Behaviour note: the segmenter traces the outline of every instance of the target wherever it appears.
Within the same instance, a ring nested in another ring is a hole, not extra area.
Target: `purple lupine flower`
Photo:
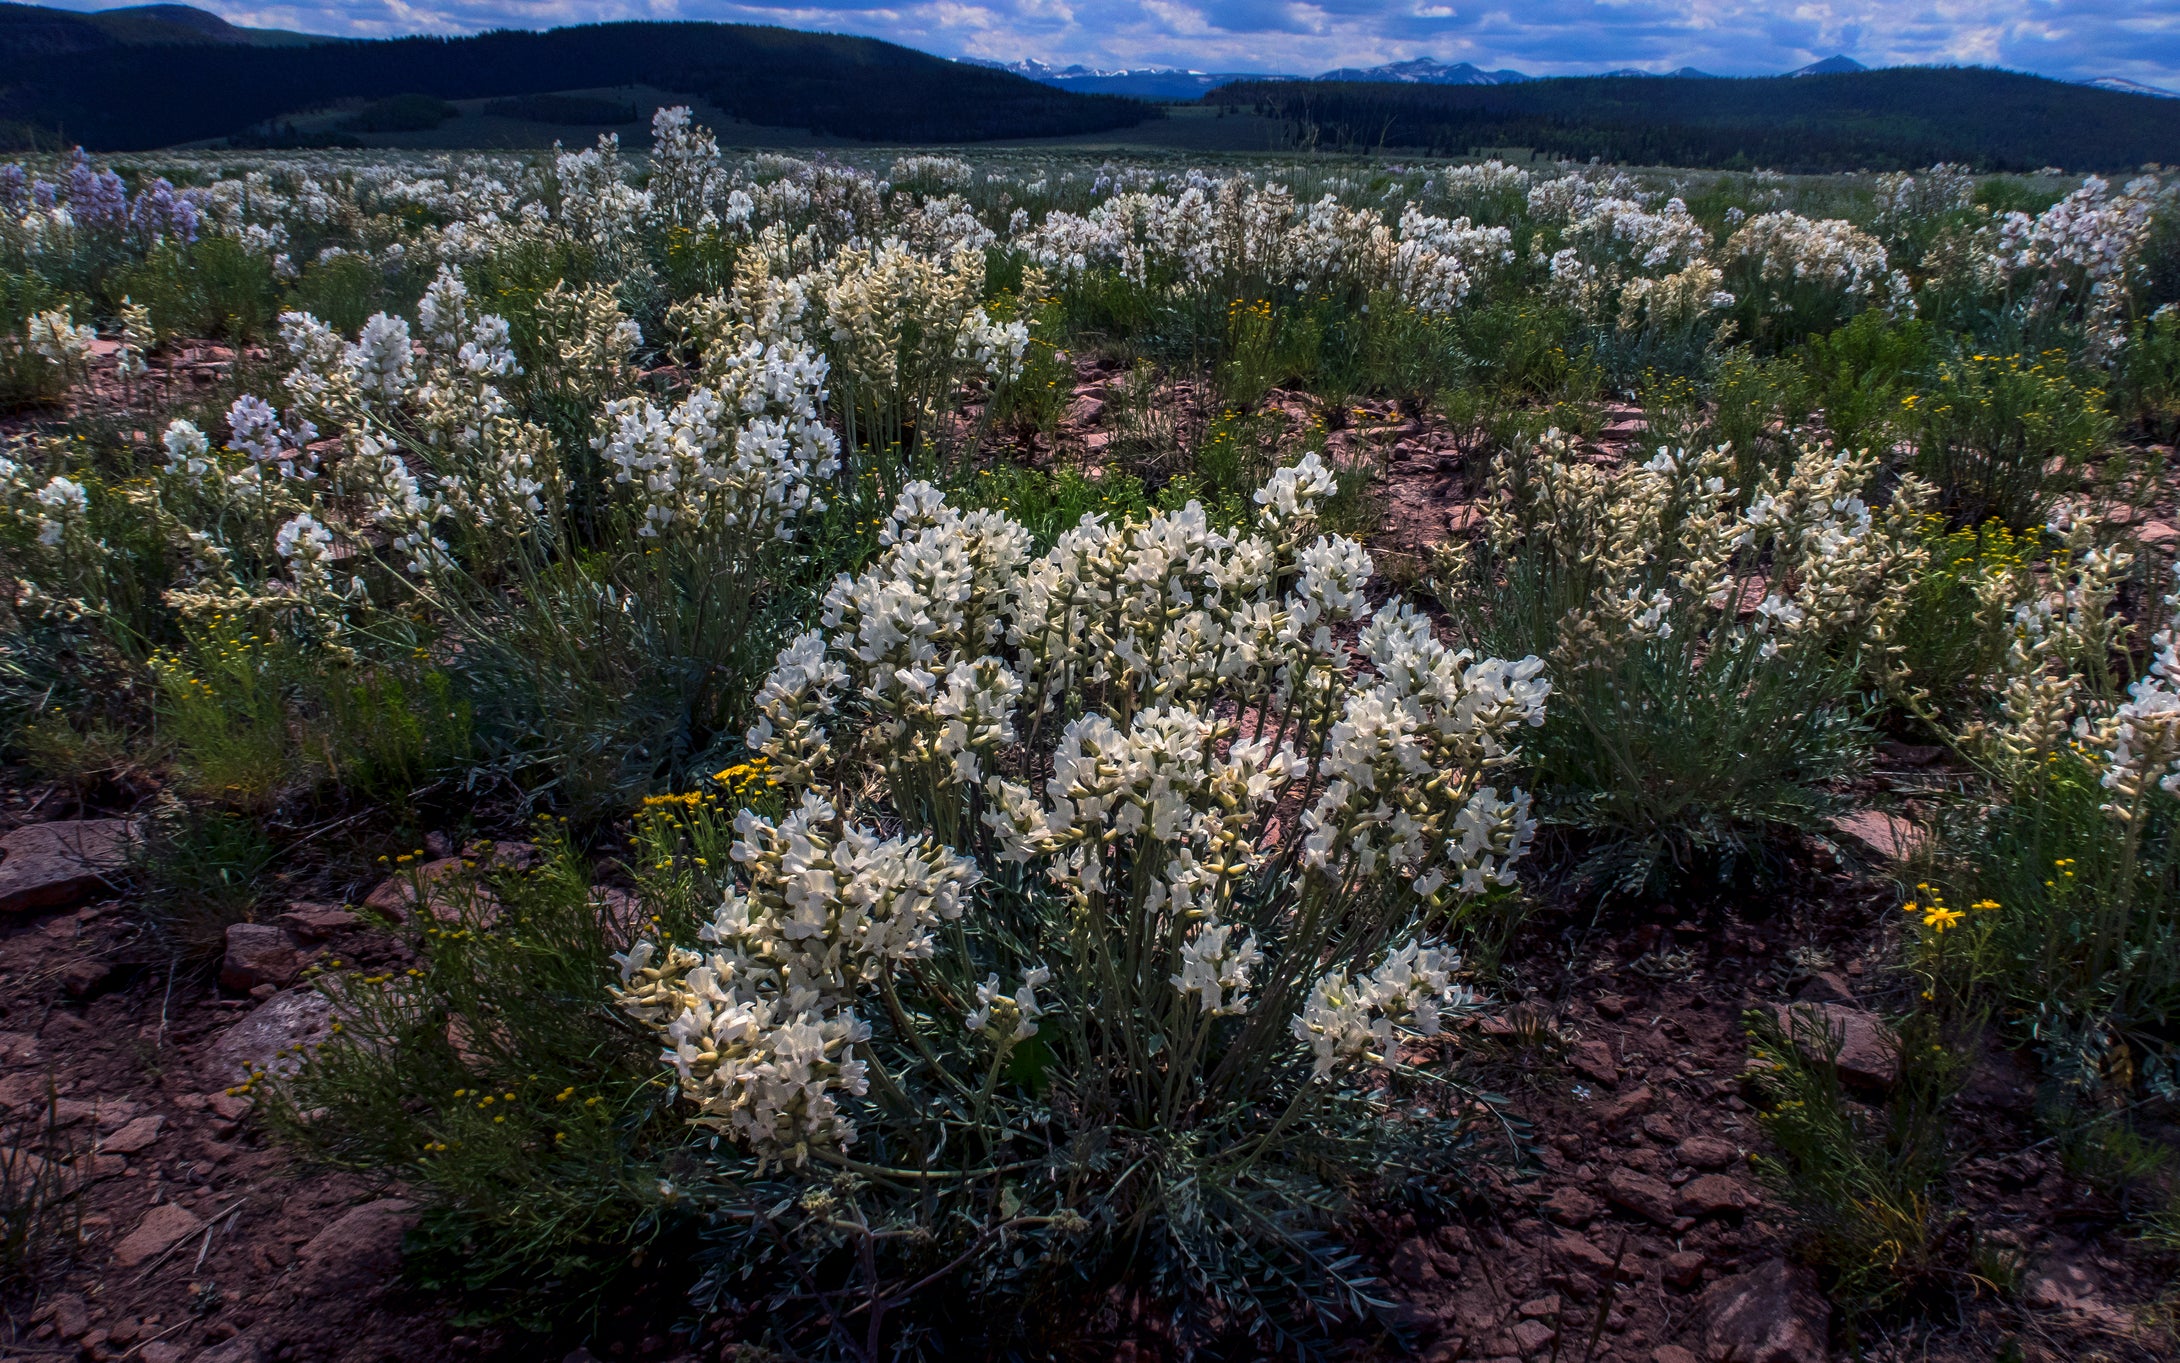
[[[69,170],[68,206],[77,226],[92,232],[118,234],[127,228],[129,207],[126,188],[120,177],[110,170],[102,172],[94,171],[84,150],[80,146],[75,149]]]
[[[56,206],[58,199],[58,189],[54,183],[40,179],[32,185],[32,196],[34,205],[41,210],[49,210]]]
[[[169,237],[192,244],[198,235],[199,215],[196,205],[178,193],[166,178],[158,178],[137,194],[130,212],[130,227],[142,244],[149,245]]]
[[[0,208],[11,214],[18,214],[28,207],[30,197],[25,169],[18,163],[8,163],[0,166]]]

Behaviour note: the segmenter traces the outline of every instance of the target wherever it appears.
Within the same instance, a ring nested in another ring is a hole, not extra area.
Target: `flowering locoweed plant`
[[[829,591],[820,625],[782,650],[749,739],[778,785],[779,814],[744,809],[733,825],[734,875],[693,940],[644,940],[622,956],[621,1005],[657,1031],[697,1121],[726,1137],[735,1175],[815,1190],[853,1173],[866,1232],[803,1217],[792,1234],[871,1239],[870,1292],[927,1257],[889,1247],[908,1225],[954,1262],[953,1282],[1014,1292],[1005,1246],[1027,1239],[1049,1263],[1147,1251],[1190,1330],[1289,1331],[1303,1322],[1250,1276],[1263,1270],[1322,1309],[1351,1314],[1368,1303],[1336,1261],[1278,1227],[1362,1189],[1375,1161],[1419,1134],[1413,1109],[1361,1090],[1422,1081],[1409,1049],[1477,1006],[1443,937],[1506,890],[1532,835],[1527,796],[1506,780],[1550,693],[1538,658],[1507,662],[1449,649],[1406,603],[1368,604],[1369,555],[1313,524],[1333,478],[1313,454],[1263,487],[1254,532],[1215,531],[1197,506],[1119,523],[1090,514],[1042,557],[1006,516],[958,510],[926,483],[906,488],[882,531],[879,559]]]
[[[1861,669],[1882,656],[1902,605],[1899,589],[1924,561],[1917,517],[1928,491],[1909,477],[1882,508],[1863,500],[1878,468],[1875,459],[1804,444],[1784,474],[1763,473],[1741,486],[1730,450],[1660,450],[1649,460],[1613,470],[1579,458],[1574,440],[1556,431],[1495,463],[1483,551],[1448,557],[1446,599],[1468,631],[1490,648],[1533,648],[1548,658],[1558,686],[1553,717],[1536,746],[1549,819],[1579,834],[1588,846],[1585,874],[1627,890],[1654,888],[1704,869],[1733,870],[1780,832],[1820,829],[1837,806],[1826,785],[1857,767],[1872,740],[1862,722]]]

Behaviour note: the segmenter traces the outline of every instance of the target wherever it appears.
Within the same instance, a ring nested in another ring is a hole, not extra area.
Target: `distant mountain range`
[[[1343,67],[1308,76],[1292,73],[1220,73],[1164,66],[1104,69],[1077,64],[1057,67],[1034,59],[1009,62],[964,58],[965,63],[1004,70],[1057,88],[1162,101],[1193,100],[1214,89],[1231,83],[1308,81],[1449,86],[1503,86],[1548,79],[1511,69],[1488,70],[1468,62],[1442,63],[1428,56],[1369,67]],[[1793,77],[1853,74],[1871,69],[1840,53],[1783,74]],[[2114,76],[2072,82],[2116,92],[2180,99],[2180,93]],[[1628,67],[1597,73],[1605,78],[1721,79],[1716,74],[1685,66],[1661,73]]]

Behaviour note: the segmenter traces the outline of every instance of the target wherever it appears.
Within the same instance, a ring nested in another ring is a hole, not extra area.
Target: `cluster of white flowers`
[[[1727,447],[1691,452],[1662,449],[1646,463],[1613,471],[1582,460],[1572,440],[1553,429],[1534,445],[1496,462],[1487,520],[1498,553],[1528,553],[1566,573],[1580,599],[1561,622],[1552,664],[1569,669],[1607,665],[1632,645],[1678,637],[1694,659],[1730,657],[1750,648],[1764,661],[1840,642],[1879,638],[1903,605],[1895,585],[1924,561],[1915,522],[1929,490],[1912,476],[1902,480],[1881,514],[1862,499],[1878,468],[1876,459],[1805,444],[1784,477],[1766,472],[1748,489],[1729,482],[1734,462]]]
[[[731,528],[786,538],[798,516],[824,508],[814,490],[838,468],[839,440],[820,418],[827,366],[806,348],[755,343],[716,367],[717,387],[700,386],[664,411],[648,397],[616,398],[605,403],[594,445],[615,469],[614,478],[634,492],[642,538],[655,538],[678,529]]]
[[[737,820],[733,854],[742,878],[699,934],[704,950],[639,943],[618,957],[623,985],[616,998],[632,1015],[659,1028],[685,1091],[701,1107],[699,1119],[768,1158],[801,1164],[815,1151],[840,1149],[855,1140],[854,1122],[840,1110],[839,1097],[864,1093],[866,1064],[853,1053],[870,1031],[854,1010],[858,994],[897,964],[931,957],[936,927],[960,919],[978,875],[972,863],[927,838],[887,837],[842,817],[825,799],[808,794],[777,824],[745,810]],[[969,1025],[979,1031],[997,1014],[1019,1035],[1033,1033],[1041,971],[1033,973],[1002,1006],[995,990],[979,995],[984,1014]]]
[[[1111,269],[1136,282],[1195,290],[1356,288],[1388,291],[1424,313],[1446,313],[1463,301],[1476,274],[1511,259],[1511,234],[1506,228],[1473,226],[1467,218],[1434,218],[1408,206],[1393,226],[1374,208],[1349,208],[1329,193],[1305,206],[1281,184],[1258,186],[1243,177],[1230,177],[1169,194],[1129,190],[1102,201],[1086,215],[1054,210],[1015,242],[1042,266],[1065,278],[1093,269]]]
[[[1438,1036],[1446,1018],[1475,1008],[1474,993],[1451,978],[1460,967],[1459,958],[1441,949],[1421,947],[1413,941],[1390,953],[1379,966],[1356,981],[1344,970],[1331,971],[1317,979],[1300,1014],[1291,1021],[1292,1034],[1312,1050],[1314,1077],[1323,1081],[1354,1065],[1390,1063],[1400,1035]]]
[[[1875,236],[1841,219],[1814,220],[1781,210],[1748,219],[1727,242],[1723,252],[1729,261],[1746,266],[1755,278],[1770,286],[1814,286],[1859,304],[1890,298],[1906,299],[1910,289],[1905,276],[1889,270],[1885,249]]]

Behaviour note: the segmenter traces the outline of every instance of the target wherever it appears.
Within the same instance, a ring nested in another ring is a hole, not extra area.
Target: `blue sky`
[[[1211,70],[1303,71],[1424,56],[1544,74],[1574,74],[1626,66],[1665,69],[1687,64],[1722,74],[1773,74],[1840,51],[1871,65],[1947,62],[1999,65],[2062,77],[2118,76],[2164,85],[2180,84],[2180,0],[1481,0],[835,0],[828,3],[709,0],[192,0],[239,23],[356,36],[470,32],[493,27],[541,28],[606,19],[718,19],[872,35],[945,55],[1122,65],[1168,64]],[[111,4],[58,0],[72,9],[98,9]]]

